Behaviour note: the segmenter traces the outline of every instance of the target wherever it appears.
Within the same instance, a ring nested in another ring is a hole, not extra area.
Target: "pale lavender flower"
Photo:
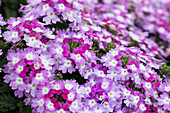
[[[170,96],[166,93],[164,93],[159,96],[161,97],[157,99],[158,101],[158,105],[164,106],[162,107],[166,110],[170,110]]]
[[[54,61],[52,57],[51,59],[51,55],[45,55],[41,54],[39,57],[42,63],[44,68],[48,70],[51,70],[52,69],[52,65],[53,65],[55,61]]]
[[[42,44],[42,42],[34,37],[30,37],[29,35],[24,34],[24,40],[26,41],[26,45],[31,47],[40,48],[40,47]]]
[[[71,60],[66,60],[68,59],[64,58],[60,61],[59,61],[61,65],[59,66],[59,70],[60,70],[64,73],[66,73],[68,71],[70,73],[74,72],[75,70],[74,65],[73,65]]]

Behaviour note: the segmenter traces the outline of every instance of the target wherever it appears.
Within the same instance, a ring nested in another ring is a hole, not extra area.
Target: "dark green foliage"
[[[80,43],[78,42],[76,42],[71,40],[66,43],[69,45],[69,50],[72,54],[73,53],[73,49],[77,47],[80,47]]]
[[[105,25],[100,27],[106,28],[108,32],[112,33],[114,35],[123,35],[117,32],[119,31],[111,29],[108,25]]]
[[[69,23],[71,22],[67,21],[66,22],[62,22],[64,23],[57,22],[55,25],[58,30],[65,30],[69,27]]]
[[[56,98],[57,100],[57,102],[65,103],[66,101],[63,97],[62,95],[64,94],[62,92],[60,95],[54,94],[52,98],[51,96],[52,99],[53,97]]]
[[[96,40],[93,41],[92,50],[95,52],[93,53],[97,53],[96,54],[99,58],[106,54],[107,51],[108,53],[111,49],[115,49],[116,47],[116,43],[115,45],[113,40],[111,43],[106,43],[106,48],[105,49],[101,49],[100,51],[99,46],[99,42]]]
[[[1,80],[0,87],[0,93],[2,93],[9,92],[10,88],[8,84],[7,84],[2,81]]]
[[[142,93],[142,91],[140,88],[136,88],[135,83],[134,83],[130,80],[131,85],[130,83],[127,88],[130,88],[134,91],[140,91],[138,92]]]
[[[0,94],[0,107],[6,109],[4,108],[8,108],[10,110],[14,110],[17,106],[17,99],[11,96],[12,95]],[[0,110],[1,110],[1,109],[0,108]]]
[[[6,74],[2,72],[0,74],[1,75],[0,78],[0,113],[26,113],[24,112],[29,113],[33,112],[32,111],[31,107],[29,106],[25,106],[23,101],[25,97],[21,98],[18,98],[14,96],[14,91],[12,90],[11,89],[9,86],[10,85],[3,82],[3,76]]]
[[[32,113],[32,109],[31,109],[31,106],[23,106],[22,109],[20,109],[20,111],[18,113]],[[17,112],[16,113],[17,113]]]
[[[130,39],[130,44],[127,46],[131,47],[135,47],[133,46],[140,48],[140,46],[138,42],[132,39]]]
[[[69,26],[70,22],[68,21],[62,23],[60,22],[58,22],[54,24],[49,25],[45,25],[45,27],[52,28],[56,28],[58,30],[67,30],[65,29],[69,28]],[[41,22],[43,22],[42,18],[37,19]]]
[[[4,64],[8,63],[7,62],[6,58],[9,47],[10,49],[10,44],[6,44],[3,40],[0,39],[0,49],[4,50],[3,51],[3,55],[1,55],[0,60],[0,68],[3,68]]]
[[[18,10],[20,8],[20,4],[27,4],[26,0],[2,0],[2,4],[0,8],[0,11],[3,16],[5,19],[6,20],[10,18],[11,17],[21,17],[22,15],[22,13],[19,13]]]
[[[67,72],[67,73],[61,75],[61,72],[57,72],[55,76],[55,80],[72,80],[70,79],[75,80],[77,80],[75,81],[79,83],[77,84],[82,84],[86,83],[86,81],[88,80],[84,79],[85,78],[81,76],[78,70],[77,70],[71,74]]]
[[[161,68],[160,69],[160,73],[162,74],[166,74],[164,75],[170,76],[170,66],[167,66],[167,64],[163,64]]]
[[[0,59],[2,59],[0,62],[0,68],[2,68],[7,62],[8,61],[1,58]]]
[[[128,10],[129,13],[134,12],[136,11],[134,11],[134,7],[135,6],[131,5]]]
[[[123,61],[122,62],[122,67],[127,67],[125,66],[129,64],[129,59],[130,61],[131,56],[122,56],[119,60]]]
[[[115,43],[113,41],[110,43],[106,43],[107,47],[104,49],[103,50],[103,51],[108,52],[112,49],[115,49],[116,48],[116,44],[112,44]]]

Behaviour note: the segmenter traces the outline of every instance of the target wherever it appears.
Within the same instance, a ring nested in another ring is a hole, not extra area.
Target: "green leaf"
[[[104,52],[108,52],[112,49],[115,49],[116,48],[116,44],[112,44],[115,42],[113,41],[110,43],[105,44],[108,46],[104,49],[103,50]]]
[[[170,76],[170,66],[167,66],[166,62],[165,65],[164,63],[160,69],[162,76],[164,74]]]
[[[81,48],[80,47],[80,43],[79,42],[71,41],[73,40],[67,42],[67,43],[69,46],[69,50],[72,54],[73,53],[73,49],[77,47]]]
[[[129,59],[130,61],[131,56],[125,56],[127,55],[123,56],[119,59],[117,59],[122,61],[122,67],[127,67],[125,66],[129,64]]]
[[[0,68],[1,68],[6,64],[7,64],[8,61],[7,60],[4,60],[0,61]]]
[[[9,109],[5,107],[1,106],[0,107],[0,112],[6,113],[10,113]]]
[[[22,109],[19,113],[32,113],[32,111],[31,106],[26,106],[23,108]]]
[[[69,28],[69,24],[72,22],[66,21],[62,22],[58,22],[54,24],[50,25],[46,25],[46,27],[51,27],[51,26],[58,29],[59,30],[67,30],[65,29]],[[42,19],[39,19],[39,21],[42,21]]]
[[[24,5],[27,5],[27,3],[28,5],[27,0],[21,0],[18,2]]]
[[[130,40],[130,44],[127,46],[131,47],[135,46],[136,47],[140,48],[140,47],[139,43],[131,38]]]
[[[55,80],[62,80],[62,78],[60,78],[56,73],[55,78]]]
[[[9,95],[4,94],[0,94],[0,105],[1,107],[5,107],[11,110],[14,110],[17,106],[17,99]]]
[[[106,30],[114,35],[121,35],[123,34],[119,34],[117,31],[119,30],[116,30],[118,29],[114,30],[109,27],[111,26],[105,25],[100,27],[105,28],[106,28]]]
[[[2,40],[0,40],[0,48],[3,50],[7,50],[11,45],[8,43],[6,43]]]
[[[9,85],[4,83],[3,83],[1,87],[0,88],[0,93],[8,92],[10,89]]]

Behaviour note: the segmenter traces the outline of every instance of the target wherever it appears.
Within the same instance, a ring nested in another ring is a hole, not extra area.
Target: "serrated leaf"
[[[9,112],[9,109],[5,107],[0,106],[0,112],[7,113]]]
[[[17,107],[16,104],[17,106],[16,102],[17,104],[17,99],[9,95],[4,94],[0,94],[0,106],[8,108],[11,110],[13,110]]]
[[[0,93],[8,92],[10,88],[9,85],[4,83],[0,88]]]
[[[32,113],[32,111],[31,106],[26,106],[19,112],[22,113]]]

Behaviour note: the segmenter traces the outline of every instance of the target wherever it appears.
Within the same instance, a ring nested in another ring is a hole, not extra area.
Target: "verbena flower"
[[[164,40],[166,41],[168,30],[166,24],[168,14],[166,10],[167,6],[165,8],[155,5],[147,5],[154,10],[146,11],[147,2],[141,0],[138,2],[132,0],[132,4],[124,0],[120,1],[110,0],[89,0],[85,1],[79,0],[35,0],[37,1],[27,0],[29,4],[21,7],[20,11],[24,13],[25,16],[16,18],[12,17],[7,21],[8,26],[3,35],[6,42],[12,43],[13,47],[9,50],[7,58],[8,62],[4,67],[3,71],[7,73],[4,77],[6,83],[9,83],[10,87],[15,91],[15,96],[21,97],[26,96],[25,105],[31,105],[34,113],[45,113],[50,112],[55,113],[62,112],[71,113],[69,112],[86,113],[107,113],[111,112],[119,113],[138,112],[136,113],[153,112],[166,112],[170,111],[169,100],[169,82],[165,82],[154,70],[159,68],[162,64],[162,60],[158,62],[157,57],[168,56],[163,49],[159,48],[158,44],[150,37],[149,33],[159,33],[161,38],[165,36]],[[164,16],[163,20],[159,20],[154,13]],[[0,24],[6,24],[0,16]],[[166,4],[166,2],[157,1],[156,3]],[[141,28],[135,25],[138,23],[140,27],[143,23],[144,24]],[[135,7],[136,3],[141,7]],[[165,14],[161,13],[165,10]],[[161,23],[159,26],[157,21]],[[152,3],[151,0],[147,3]]]

